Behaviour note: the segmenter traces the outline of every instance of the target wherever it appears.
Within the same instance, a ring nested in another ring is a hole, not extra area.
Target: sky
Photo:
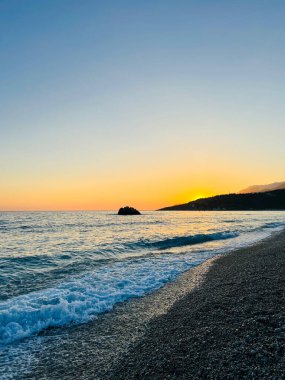
[[[235,192],[247,186],[285,180],[285,110],[284,106],[285,70],[285,0],[104,0],[0,0],[0,210],[107,210],[129,205],[142,209],[153,209],[215,194]]]

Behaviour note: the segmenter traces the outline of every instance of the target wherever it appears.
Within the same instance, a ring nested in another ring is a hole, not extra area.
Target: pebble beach
[[[105,378],[114,379],[285,379],[285,373],[285,261],[285,232],[283,231],[255,245],[232,252],[216,259],[206,274],[203,282],[186,294],[179,298],[167,312],[151,320],[143,336],[132,345],[125,356],[119,360]]]

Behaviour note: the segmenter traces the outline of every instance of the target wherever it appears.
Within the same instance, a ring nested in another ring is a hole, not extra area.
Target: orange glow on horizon
[[[143,210],[154,210],[168,206],[186,203],[198,199],[231,192],[236,192],[253,183],[268,183],[272,180],[246,178],[241,180],[233,170],[226,172],[226,168],[219,174],[212,172],[202,172],[200,167],[196,167],[194,172],[190,177],[186,170],[176,171],[170,170],[160,171],[160,176],[157,175],[157,171],[149,172],[144,174],[132,172],[132,176],[126,175],[120,177],[120,173],[93,179],[87,176],[68,178],[46,178],[39,180],[35,178],[24,178],[12,183],[4,183],[0,190],[0,211],[46,211],[99,210],[117,210],[121,207],[128,205]],[[228,173],[233,174],[231,179]]]
[[[189,198],[190,200],[188,201],[194,201],[199,199],[206,198],[216,195],[218,194],[212,194],[214,193],[204,190],[206,191],[195,193]]]
[[[0,204],[0,210],[5,211],[51,211],[102,210],[116,210],[123,206],[129,205],[137,208],[141,210],[154,210],[171,205],[185,203],[199,198],[213,195],[213,192],[205,190],[197,192],[196,190],[192,191],[179,192],[174,188],[163,188],[164,186],[157,186],[150,191],[147,186],[139,185],[131,186],[130,183],[128,193],[124,187],[118,188],[116,192],[113,192],[113,186],[107,186],[105,191],[99,192],[92,186],[88,189],[79,186],[75,186],[68,188],[58,188],[40,189],[36,188],[27,190],[16,191],[4,194],[2,191],[1,198],[5,200],[5,204]]]

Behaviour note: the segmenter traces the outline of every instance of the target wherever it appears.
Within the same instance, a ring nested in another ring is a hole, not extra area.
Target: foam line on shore
[[[174,281],[168,283],[163,287],[141,298],[135,298],[123,303],[118,303],[111,312],[99,315],[97,319],[85,324],[54,328],[49,330],[45,330],[42,334],[30,338],[28,376],[35,378],[42,378],[44,368],[51,366],[50,379],[57,380],[62,375],[55,370],[59,366],[67,366],[66,371],[75,366],[80,366],[81,361],[84,357],[84,362],[89,362],[92,380],[103,379],[107,370],[123,355],[128,351],[130,345],[143,336],[150,320],[166,313],[178,299],[197,288],[203,281],[207,272],[220,255],[217,255],[183,273]],[[26,349],[24,343],[19,342],[19,348],[16,359],[13,364],[9,363],[9,370],[13,372],[21,371],[21,367],[26,360]],[[11,357],[16,346],[6,346],[6,351],[11,351]],[[57,339],[58,334],[68,337],[67,340]],[[3,364],[3,374],[0,372],[5,380],[5,365]],[[78,352],[84,352],[84,356],[78,357]],[[38,363],[42,364],[38,368]]]

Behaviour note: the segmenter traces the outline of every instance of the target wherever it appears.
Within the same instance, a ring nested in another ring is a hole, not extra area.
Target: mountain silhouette
[[[265,185],[254,185],[246,188],[238,192],[241,194],[250,193],[252,193],[265,192],[277,190],[285,189],[285,182],[276,182],[274,183],[273,183]]]
[[[223,210],[227,211],[257,210],[285,210],[285,189],[266,192],[240,194],[233,194],[219,195],[207,198],[203,198],[183,204],[162,208],[157,211],[214,211]]]

